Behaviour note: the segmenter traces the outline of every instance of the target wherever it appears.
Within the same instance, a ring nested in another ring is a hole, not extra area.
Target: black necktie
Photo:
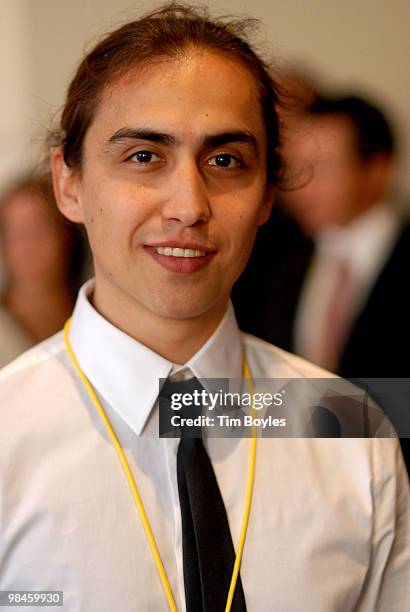
[[[201,437],[188,437],[182,428],[182,435],[177,454],[177,475],[182,523],[184,580],[187,612],[224,612],[233,570],[235,554],[224,504],[209,457],[206,451]],[[191,393],[195,390],[203,391],[198,379],[194,378],[187,381],[174,382],[167,380],[160,394],[161,397],[168,397],[173,393]],[[239,574],[231,608],[232,612],[246,612],[246,604]],[[194,417],[201,413],[200,407],[195,413],[190,407],[183,416]],[[200,429],[196,435],[200,436]]]

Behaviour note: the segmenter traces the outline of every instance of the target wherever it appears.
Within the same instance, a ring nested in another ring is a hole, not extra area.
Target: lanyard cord
[[[135,502],[154,558],[155,563],[171,612],[178,612],[172,591],[153,533],[134,478],[122,447],[117,437],[102,405],[97,396],[94,389],[82,369],[77,359],[70,342],[69,335],[71,323],[71,319],[68,319],[64,327],[64,340],[66,349],[72,363],[101,418],[112,442],[116,451],[130,488]],[[240,535],[226,606],[225,612],[230,612],[242,558],[247,529],[251,506],[255,473],[256,453],[256,432],[253,426],[250,447],[247,485],[244,510]],[[246,379],[252,396],[254,395],[254,388],[251,373],[245,355],[243,361],[243,375]]]

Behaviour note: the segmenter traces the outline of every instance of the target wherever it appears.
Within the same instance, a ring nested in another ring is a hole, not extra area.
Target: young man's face
[[[220,55],[197,51],[178,61],[166,62],[133,71],[105,90],[94,120],[86,134],[81,177],[64,170],[57,154],[54,171],[60,183],[59,207],[70,219],[85,223],[93,253],[96,276],[96,300],[102,311],[117,322],[125,317],[150,314],[171,319],[197,317],[214,310],[217,317],[225,309],[232,286],[244,267],[250,253],[257,228],[269,215],[272,196],[266,182],[266,134],[255,85],[251,75],[242,67]]]

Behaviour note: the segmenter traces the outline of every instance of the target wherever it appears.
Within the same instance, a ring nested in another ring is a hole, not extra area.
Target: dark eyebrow
[[[172,135],[149,129],[140,129],[124,127],[115,132],[108,140],[107,144],[114,144],[126,140],[143,140],[166,145],[177,145],[177,139]],[[202,145],[207,148],[213,148],[232,143],[242,142],[251,145],[255,153],[258,154],[258,144],[256,139],[250,132],[244,131],[228,131],[211,135],[207,135],[203,138]]]
[[[227,144],[241,142],[246,143],[251,145],[257,155],[258,151],[258,144],[256,139],[251,133],[244,131],[234,131],[232,132],[225,132],[218,134],[206,136],[203,141],[204,147],[212,148]]]
[[[172,145],[176,144],[176,140],[173,136],[153,130],[145,129],[122,128],[117,131],[108,139],[107,144],[117,143],[117,142],[130,139],[135,140],[144,140],[159,143],[159,144]]]

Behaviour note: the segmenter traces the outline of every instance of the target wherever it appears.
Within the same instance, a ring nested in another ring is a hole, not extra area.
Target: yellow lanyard
[[[64,325],[64,341],[69,356],[82,382],[101,418],[114,446],[126,477],[140,516],[154,559],[171,612],[177,612],[177,609],[170,584],[146,513],[134,478],[122,447],[115,433],[103,407],[93,388],[79,364],[70,342],[69,337],[71,318]],[[230,612],[236,584],[242,558],[251,506],[255,473],[256,453],[256,433],[253,427],[250,447],[248,477],[243,517],[240,535],[225,611]],[[254,388],[251,374],[245,355],[243,361],[243,375],[246,379],[252,396],[254,395]]]

